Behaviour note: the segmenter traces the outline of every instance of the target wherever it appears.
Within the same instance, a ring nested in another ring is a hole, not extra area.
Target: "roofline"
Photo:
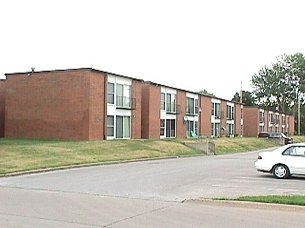
[[[187,92],[194,94],[196,94],[200,96],[217,99],[228,102],[232,102],[231,103],[243,105],[242,103],[234,101],[232,101],[222,98],[201,93],[192,91],[179,88],[171,86],[166,85],[153,82],[149,81],[143,81],[146,83],[153,84],[153,85],[165,87],[173,89],[182,91]]]
[[[228,102],[232,102],[233,103],[243,105],[239,102],[232,101],[222,98],[205,94],[201,94],[201,93],[183,89],[171,86],[161,84],[149,81],[145,81],[142,79],[140,79],[132,77],[106,71],[99,70],[89,67],[85,67],[83,68],[78,68],[58,69],[52,70],[32,71],[20,72],[10,73],[6,73],[4,74],[6,77],[12,75],[21,75],[35,73],[45,73],[60,72],[79,71],[91,71],[99,73],[107,74],[126,78],[139,81],[146,83],[169,88],[182,91],[191,93],[210,98],[213,98]]]
[[[91,71],[101,73],[108,74],[116,76],[118,76],[135,80],[140,81],[145,81],[142,79],[140,79],[123,75],[106,71],[103,71],[88,67],[89,68],[75,68],[61,69],[49,70],[35,71],[17,72],[11,73],[7,73],[3,74],[6,76],[15,75],[21,75],[35,73],[44,73],[61,72],[78,71]]]

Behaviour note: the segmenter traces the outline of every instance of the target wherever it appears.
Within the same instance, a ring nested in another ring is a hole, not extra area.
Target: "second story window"
[[[117,107],[130,108],[131,106],[131,89],[130,85],[117,84],[116,87],[116,105]]]
[[[227,105],[227,119],[232,120],[234,119],[234,107],[229,105]]]
[[[199,107],[198,106],[199,102],[198,104],[198,99],[191,98],[187,97],[186,100],[186,114],[188,114],[193,115],[198,114]]]
[[[212,105],[212,114],[211,112],[212,116],[215,116],[215,118],[220,119],[220,103],[217,103],[213,102]]]
[[[161,93],[161,102],[160,107],[161,105],[161,110],[165,110],[165,93]]]
[[[166,111],[170,113],[175,113],[176,111],[176,95],[174,94],[167,93],[166,96]]]
[[[259,121],[260,123],[264,123],[265,122],[264,119],[264,113],[265,112],[261,111],[259,113]]]
[[[269,123],[272,124],[274,123],[274,118],[273,113],[269,113]]]
[[[107,103],[110,104],[114,104],[114,93],[115,95],[114,90],[114,83],[112,83],[108,82],[107,87]]]

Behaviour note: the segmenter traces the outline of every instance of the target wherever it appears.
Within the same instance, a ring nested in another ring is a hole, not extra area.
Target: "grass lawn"
[[[47,169],[59,167],[72,166],[84,164],[90,164],[101,163],[139,159],[146,159],[160,157],[180,156],[202,154],[203,152],[187,147],[178,141],[156,140],[131,140],[87,141],[65,141],[43,140],[17,139],[6,139],[2,138],[0,141],[0,176],[7,174],[26,171]]]
[[[179,140],[175,139],[171,140],[112,140],[90,141],[68,141],[46,140],[22,139],[14,139],[0,138],[0,177],[9,174],[27,172],[47,169],[51,169],[81,165],[99,164],[113,162],[127,161],[141,159],[148,159],[164,157],[206,155],[203,151],[197,150],[187,145],[197,142],[194,140]],[[245,137],[243,138],[237,137],[235,138],[225,138],[209,139],[216,144],[216,155],[221,154],[243,152],[256,150],[278,146],[275,142],[264,139],[259,139],[255,137]],[[305,137],[294,138],[295,141],[304,141]]]
[[[248,196],[240,197],[236,200],[241,201],[246,201],[257,202],[266,203],[283,204],[292,205],[305,206],[305,196],[301,195],[293,195],[285,196],[271,195],[269,196]]]

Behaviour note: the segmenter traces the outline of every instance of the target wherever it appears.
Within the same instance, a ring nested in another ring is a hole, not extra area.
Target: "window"
[[[259,113],[259,122],[261,123],[265,122],[264,119],[264,113],[265,112],[261,111]]]
[[[161,93],[161,102],[160,107],[161,105],[161,110],[165,110],[165,93]]]
[[[264,131],[264,126],[259,126],[259,132],[264,132],[265,130]]]
[[[272,113],[269,113],[269,123],[272,124],[274,123],[274,117]]]
[[[229,105],[227,105],[227,119],[232,120],[234,119],[234,107]]]
[[[187,136],[189,137],[193,136],[191,134],[191,132],[195,132],[194,129],[194,122],[192,121],[188,121],[190,120],[186,121],[187,132]]]
[[[165,134],[165,121],[166,120],[162,119],[160,121],[160,136],[164,136]]]
[[[197,134],[195,135],[199,135],[198,132],[198,121],[193,121],[189,120],[187,121],[186,122],[187,131],[186,134],[189,138],[190,137],[192,136],[191,132],[193,132]]]
[[[199,112],[199,100],[197,99],[195,99],[195,114],[198,114]]]
[[[298,156],[304,156],[305,158],[305,147],[301,146],[297,146],[295,147],[291,147],[287,149],[283,152],[283,155]]]
[[[117,116],[116,119],[116,138],[130,138],[130,116]]]
[[[227,124],[227,135],[229,136],[234,135],[234,124]]]
[[[187,97],[186,100],[186,114],[188,114],[193,115],[198,114],[199,108],[199,104],[198,99],[191,98]]]
[[[193,116],[194,112],[194,106],[195,108],[194,104],[195,106],[194,101],[194,99],[192,98],[187,97],[186,100],[186,113],[188,114],[192,114]]]
[[[171,94],[167,93],[166,96],[166,111],[170,113],[176,113],[176,96],[175,94]]]
[[[131,87],[129,85],[117,84],[116,87],[116,99],[117,97],[116,106],[118,107],[127,108],[131,108]]]
[[[211,131],[211,136],[215,137],[219,137],[220,133],[220,124],[218,123],[212,123],[211,127],[212,133]]]
[[[107,136],[112,137],[114,137],[114,116],[107,116]]]
[[[114,83],[112,83],[108,82],[107,87],[107,103],[112,104],[114,104]]]
[[[275,122],[275,124],[279,124],[279,115],[276,115]]]
[[[175,119],[167,119],[166,122],[166,137],[169,138],[173,138],[175,137],[175,133],[176,123]]]
[[[212,106],[212,116],[215,116],[215,118],[220,119],[220,103],[214,103],[213,101]]]

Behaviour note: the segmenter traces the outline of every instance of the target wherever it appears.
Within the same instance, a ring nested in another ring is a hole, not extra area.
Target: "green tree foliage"
[[[287,55],[285,54],[277,58],[277,63],[272,63],[270,67],[265,66],[260,69],[258,73],[255,73],[252,77],[251,83],[254,90],[253,92],[256,99],[257,104],[263,107],[267,108],[267,107],[279,112],[290,113],[294,114],[295,109],[299,98],[302,104],[304,103],[305,85],[305,59],[302,53],[298,53],[293,55]]]
[[[205,88],[204,90],[202,90],[198,92],[199,94],[206,95],[212,97],[216,97],[213,93],[209,93]]]
[[[254,106],[256,105],[254,96],[253,96],[252,92],[246,91],[243,90],[242,93],[242,103],[246,106]],[[236,92],[234,96],[231,100],[231,101],[236,102],[240,102],[240,93]]]

